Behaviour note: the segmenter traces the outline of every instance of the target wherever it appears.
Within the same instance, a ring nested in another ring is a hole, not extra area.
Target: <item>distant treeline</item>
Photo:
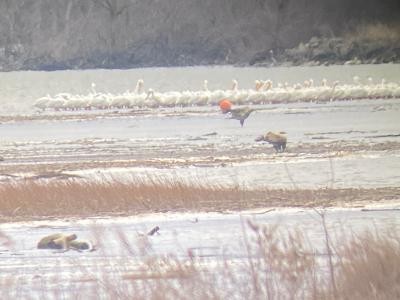
[[[226,64],[247,64],[259,54],[270,50],[279,54],[285,49],[296,47],[299,43],[309,41],[312,36],[326,38],[340,36],[360,24],[396,22],[400,14],[400,0],[394,0],[200,0],[0,0],[0,70],[37,69],[124,68],[151,66],[168,66]]]

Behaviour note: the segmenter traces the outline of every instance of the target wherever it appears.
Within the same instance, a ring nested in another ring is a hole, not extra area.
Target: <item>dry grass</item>
[[[277,226],[267,226],[249,222],[244,224],[248,258],[233,262],[228,256],[211,264],[204,258],[189,255],[188,260],[169,255],[161,256],[146,255],[133,261],[131,255],[138,246],[127,243],[125,234],[118,231],[117,236],[125,250],[122,254],[126,259],[125,263],[114,262],[111,255],[109,265],[103,264],[97,275],[87,272],[84,267],[77,265],[74,278],[65,279],[58,277],[43,278],[38,289],[45,299],[50,288],[56,299],[61,295],[76,295],[80,298],[97,299],[100,295],[105,299],[265,299],[400,299],[400,236],[394,227],[386,232],[367,232],[359,236],[349,233],[334,240],[330,251],[326,248],[318,252],[306,236],[297,230],[289,231]],[[2,277],[0,283],[2,299],[12,299],[21,287],[21,282],[13,278]],[[120,272],[107,272],[111,266],[118,266]],[[137,266],[135,270],[130,267],[133,262]],[[136,243],[150,243],[144,239]],[[320,238],[331,240],[331,235]],[[333,262],[332,266],[328,261],[330,257]]]
[[[334,242],[328,232],[324,239],[331,240],[332,244],[330,248],[325,248],[322,253],[313,248],[312,244],[304,234],[297,230],[289,231],[276,226],[268,226],[247,222],[244,231],[248,253],[248,259],[232,265],[227,257],[211,268],[202,258],[194,257],[188,261],[182,261],[172,256],[160,257],[148,257],[141,271],[131,275],[125,275],[123,278],[127,285],[133,287],[134,295],[138,295],[142,298],[161,299],[356,299],[400,299],[400,236],[394,228],[383,233],[369,231],[359,236],[352,234],[337,237]],[[120,298],[128,299],[133,295],[129,293]],[[113,291],[112,285],[108,290]],[[329,263],[330,258],[334,264]],[[329,274],[334,274],[332,279]]]
[[[191,184],[187,184],[180,181],[150,178],[144,179],[137,178],[127,181],[112,179],[106,179],[99,181],[76,179],[42,181],[38,180],[18,181],[2,184],[0,188],[0,206],[3,216],[83,216],[99,214],[124,214],[146,212],[158,212],[201,209],[204,205],[204,210],[211,209],[213,205],[222,199],[238,200],[239,189],[235,187],[227,188],[218,185],[210,186]],[[248,196],[261,198],[260,192],[248,192]]]
[[[199,184],[195,185],[175,180],[159,178],[136,179],[124,180],[110,179],[97,181],[72,178],[65,180],[26,180],[4,183],[0,184],[0,220],[9,221],[55,217],[82,217],[104,215],[126,215],[142,213],[163,212],[199,211],[203,212],[212,211],[238,211],[246,209],[273,207],[288,207],[299,206],[306,207],[342,205],[353,206],[362,203],[400,198],[400,188],[364,189],[337,189],[327,188],[315,190],[299,189],[294,190],[286,189],[244,189],[240,186],[231,186]]]
[[[340,294],[346,295],[345,299],[400,299],[400,238],[398,232],[388,229],[385,233],[380,233],[366,232],[363,236],[353,238],[339,248],[338,254],[341,259],[338,269],[338,287]]]

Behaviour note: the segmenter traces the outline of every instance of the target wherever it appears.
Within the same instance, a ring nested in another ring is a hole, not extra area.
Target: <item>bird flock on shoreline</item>
[[[233,105],[254,105],[280,103],[313,102],[326,102],[338,100],[377,99],[400,98],[400,84],[392,82],[386,82],[384,78],[377,84],[370,77],[366,82],[362,83],[359,77],[355,76],[352,84],[341,84],[337,81],[329,83],[325,78],[318,85],[311,79],[293,85],[279,83],[275,85],[272,80],[256,80],[254,88],[246,89],[240,89],[237,81],[233,79],[231,88],[210,90],[206,79],[201,90],[195,90],[158,92],[150,88],[146,92],[143,79],[139,79],[134,90],[116,94],[97,92],[93,82],[90,92],[84,95],[65,93],[60,93],[53,96],[47,95],[36,100],[33,105],[36,109],[43,110],[67,111],[101,109],[122,109],[199,106],[217,106],[222,99],[229,99]]]

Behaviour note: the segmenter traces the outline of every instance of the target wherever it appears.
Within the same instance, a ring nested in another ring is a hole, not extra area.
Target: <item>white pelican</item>
[[[235,79],[233,79],[232,82],[232,89],[233,91],[237,91],[238,89],[238,81]]]
[[[203,90],[207,92],[208,90],[209,92],[208,85],[208,80],[204,80],[203,85]]]
[[[136,84],[135,90],[133,91],[137,94],[140,94],[144,92],[144,81],[141,79],[139,79]]]

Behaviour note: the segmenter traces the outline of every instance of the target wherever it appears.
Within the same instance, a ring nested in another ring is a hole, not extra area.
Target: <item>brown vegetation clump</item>
[[[17,218],[19,216],[39,217],[44,216],[84,216],[102,214],[123,214],[147,212],[159,212],[201,209],[202,206],[206,210],[211,209],[213,203],[217,203],[222,199],[236,200],[240,194],[237,187],[223,187],[218,185],[212,186],[187,184],[183,182],[161,178],[149,178],[145,180],[138,178],[125,181],[117,179],[106,179],[98,181],[72,178],[67,180],[30,180],[5,183],[0,186],[0,201],[1,213],[4,217],[8,216]],[[249,191],[248,196],[262,198],[260,192],[253,192]]]
[[[151,177],[147,178],[133,178],[126,180],[115,179],[91,180],[78,178],[58,179],[24,180],[0,184],[0,220],[15,221],[23,219],[36,219],[56,217],[83,217],[103,215],[129,215],[142,213],[196,211],[204,212],[239,211],[249,209],[276,207],[326,207],[336,205],[355,206],[376,201],[395,201],[400,198],[400,188],[354,189],[356,188],[342,189],[325,188],[321,189],[290,189],[246,188],[238,185],[206,184],[194,184],[172,179],[168,179],[160,177]]]
[[[352,299],[356,300],[360,299],[400,299],[400,239],[397,232],[388,230],[383,233],[379,233],[366,232],[363,236],[353,238],[342,246],[338,252],[339,257],[341,258],[337,273],[338,287],[340,294],[346,295],[345,299]]]

